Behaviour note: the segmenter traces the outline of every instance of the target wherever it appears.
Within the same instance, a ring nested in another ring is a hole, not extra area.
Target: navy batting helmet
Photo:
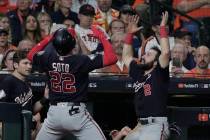
[[[62,29],[58,29],[54,34],[53,36],[53,40],[52,42],[54,47],[58,54],[62,56],[66,55],[75,47],[76,41],[75,39],[67,29],[63,28]]]

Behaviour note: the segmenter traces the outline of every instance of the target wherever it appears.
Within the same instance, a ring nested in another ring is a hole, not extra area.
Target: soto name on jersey
[[[67,73],[71,70],[68,69],[70,68],[69,64],[61,63],[52,63],[53,71],[61,72],[65,72]]]

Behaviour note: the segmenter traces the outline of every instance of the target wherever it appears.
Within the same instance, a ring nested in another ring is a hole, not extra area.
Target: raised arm
[[[178,3],[176,7],[179,11],[187,13],[187,12],[194,11],[192,10],[197,9],[205,5],[206,5],[210,4],[210,1],[208,0],[196,0],[192,1],[182,0],[179,4]]]
[[[166,28],[166,25],[168,21],[168,12],[164,12],[163,14],[162,12],[162,20],[160,24],[160,42],[161,50],[161,54],[159,58],[159,62],[161,67],[164,68],[168,66],[169,64],[170,52],[169,41],[168,36],[168,32]]]
[[[136,14],[135,16],[131,16],[129,19],[129,21],[127,29],[127,34],[125,38],[124,43],[123,49],[122,58],[124,62],[127,67],[128,69],[130,65],[130,64],[133,59],[133,49],[132,45],[133,39],[133,34],[140,30],[141,28],[142,27],[137,27],[138,22],[139,20],[139,18]]]
[[[98,28],[96,27],[98,26],[92,26],[92,29],[94,36],[98,37],[100,41],[101,42],[104,49],[103,62],[103,66],[106,66],[114,64],[117,62],[117,57],[110,42],[109,41],[103,31]]]
[[[54,35],[53,36],[54,33],[51,34],[53,35],[50,35],[45,38],[34,47],[32,49],[28,54],[28,56],[27,56],[30,61],[33,61],[33,56],[38,52],[44,50],[44,49],[47,45],[52,39]],[[68,31],[72,36],[76,37],[76,34],[74,29],[72,28],[68,28]]]
[[[37,52],[41,51],[45,48],[52,38],[52,36],[47,36],[46,38],[36,45],[34,45],[36,46],[32,48],[28,54],[27,57],[30,61],[33,61],[33,57]]]

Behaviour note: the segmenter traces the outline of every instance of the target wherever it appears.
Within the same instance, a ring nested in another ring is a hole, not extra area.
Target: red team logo
[[[147,84],[143,86],[144,90],[144,95],[147,96],[151,95],[151,88],[150,84]]]
[[[133,85],[133,89],[134,87],[136,94],[142,87],[144,91],[144,95],[146,96],[150,96],[152,92],[151,91],[151,85],[150,84],[146,84],[146,82],[149,78],[150,80],[151,74],[148,74],[146,80],[144,82],[140,82],[136,81]]]

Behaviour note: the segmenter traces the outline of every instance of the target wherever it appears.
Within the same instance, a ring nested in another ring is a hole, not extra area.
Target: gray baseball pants
[[[47,114],[47,118],[46,118],[40,131],[37,136],[36,140],[60,140],[65,134],[69,133],[73,134],[78,140],[106,140],[106,139],[102,131],[98,125],[93,119],[89,113],[86,109],[86,105],[84,103],[80,103],[80,106],[69,105],[68,103],[62,103],[55,105],[51,105]]]
[[[170,134],[168,126],[167,117],[149,117],[145,119],[152,120],[153,118],[154,122],[150,121],[149,122],[148,124],[144,125],[143,125],[140,123],[138,123],[136,127],[123,139],[126,140],[167,140]]]

